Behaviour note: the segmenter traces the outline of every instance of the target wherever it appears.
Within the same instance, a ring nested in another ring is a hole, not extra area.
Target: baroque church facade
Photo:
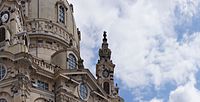
[[[123,102],[123,98],[119,97],[119,88],[114,83],[114,72],[115,66],[112,62],[111,57],[111,51],[108,47],[106,31],[104,32],[102,46],[99,50],[99,59],[96,65],[96,78],[83,64],[83,60],[80,56],[80,47],[81,33],[76,26],[73,15],[73,5],[69,4],[67,0],[0,0],[0,102]]]

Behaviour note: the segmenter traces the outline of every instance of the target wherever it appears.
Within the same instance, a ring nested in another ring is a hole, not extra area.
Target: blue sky
[[[125,102],[199,102],[200,98],[200,23],[200,0],[86,0],[70,0],[70,3],[73,3],[74,7],[74,13],[77,26],[79,27],[82,33],[81,48],[81,55],[84,60],[85,66],[90,69],[92,73],[95,73],[95,67],[98,57],[98,49],[101,45],[102,41],[102,34],[105,29],[108,33],[108,38],[109,46],[112,51],[112,61],[116,64],[115,73],[115,80],[118,84],[120,88],[120,94],[125,100]]]

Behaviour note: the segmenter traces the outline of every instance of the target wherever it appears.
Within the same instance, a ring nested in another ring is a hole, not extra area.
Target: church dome
[[[80,32],[77,28],[74,20],[73,13],[73,5],[68,3],[67,0],[23,0],[22,4],[24,4],[24,12],[26,24],[27,31],[30,37],[30,53],[35,56],[43,58],[48,61],[51,61],[51,55],[52,55],[57,51],[69,48],[73,48],[75,50],[79,52],[80,50],[80,43],[79,45],[80,37]]]

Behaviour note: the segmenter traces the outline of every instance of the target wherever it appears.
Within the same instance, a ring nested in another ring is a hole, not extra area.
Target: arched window
[[[2,64],[0,64],[0,81],[3,80],[6,75],[6,69],[4,65]]]
[[[7,102],[7,100],[3,98],[0,98],[0,102]]]
[[[68,63],[68,68],[71,69],[75,69],[76,67],[76,59],[74,55],[73,54],[69,54]]]
[[[5,39],[5,34],[6,36],[5,32],[5,28],[1,27],[3,28],[0,28],[0,42],[4,41]]]
[[[24,43],[27,47],[28,45],[28,41],[27,36],[23,36]]]
[[[110,86],[108,82],[104,82],[103,87],[106,93],[109,94],[110,94]]]
[[[26,35],[25,38],[25,45],[28,46],[28,41]]]
[[[65,10],[63,6],[60,6],[59,9],[59,22],[64,23],[65,23]]]

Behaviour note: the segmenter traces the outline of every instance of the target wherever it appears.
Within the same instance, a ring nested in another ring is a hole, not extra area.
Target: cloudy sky
[[[77,25],[82,32],[81,53],[85,66],[91,70],[91,72],[95,73],[95,67],[98,57],[98,48],[101,46],[102,34],[105,29],[108,33],[108,40],[110,49],[112,49],[112,61],[116,64],[115,73],[115,79],[120,88],[120,94],[125,100],[125,102],[199,102],[200,98],[200,0],[70,0],[70,3],[73,3],[74,7],[74,13]]]

